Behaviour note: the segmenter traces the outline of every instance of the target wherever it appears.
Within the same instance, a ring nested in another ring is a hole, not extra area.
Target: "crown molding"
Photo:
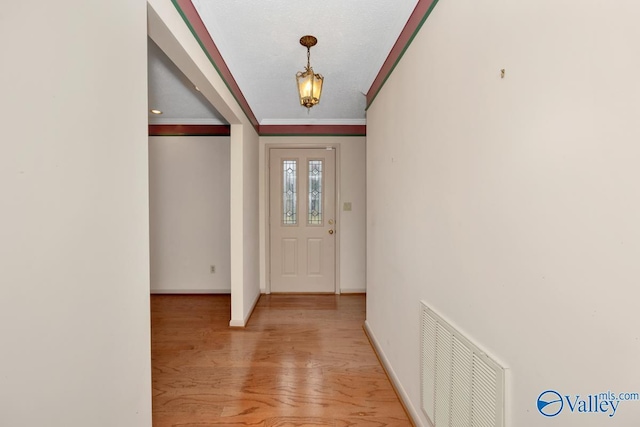
[[[228,89],[257,132],[259,125],[257,119],[231,72],[219,51],[216,45],[191,0],[171,0],[174,6],[193,35],[224,82]]]
[[[260,136],[366,136],[366,125],[334,125],[259,125],[259,132]]]
[[[375,98],[398,63],[427,19],[438,2],[438,0],[419,0],[406,24],[378,73],[366,95],[366,108],[370,107]]]
[[[182,124],[171,124],[165,125],[149,124],[148,129],[148,135],[151,136],[230,136],[230,125],[204,125]]]
[[[356,136],[361,137],[366,136],[366,125],[337,125],[259,125],[259,136]],[[230,136],[231,132],[230,125],[176,124],[148,124],[148,136]]]
[[[264,119],[260,122],[260,126],[312,126],[362,126],[366,125],[366,119]]]
[[[217,119],[199,118],[163,118],[149,117],[149,124],[152,125],[227,125],[227,124]]]

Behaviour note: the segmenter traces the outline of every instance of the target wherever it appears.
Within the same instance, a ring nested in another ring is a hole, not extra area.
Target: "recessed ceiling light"
[[[152,109],[149,111],[153,114],[154,114],[158,115],[163,114],[162,111],[156,109]]]

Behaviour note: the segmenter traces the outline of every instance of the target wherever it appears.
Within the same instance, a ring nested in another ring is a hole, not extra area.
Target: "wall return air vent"
[[[505,427],[505,372],[503,368],[458,331],[422,302],[421,330],[422,336],[421,349],[421,391],[422,409],[435,427]]]

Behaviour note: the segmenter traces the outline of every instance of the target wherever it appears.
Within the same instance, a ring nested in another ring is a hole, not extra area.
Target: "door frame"
[[[271,149],[325,149],[330,148],[335,151],[335,228],[335,270],[334,272],[335,294],[340,294],[340,255],[341,215],[340,202],[341,198],[340,191],[341,186],[340,169],[340,144],[336,143],[329,143],[325,144],[317,143],[310,144],[306,143],[265,143],[264,148],[264,162],[263,166],[264,192],[265,196],[264,201],[265,223],[263,224],[265,231],[265,243],[264,247],[265,253],[265,294],[271,294],[271,255],[270,250],[271,246],[270,207],[270,171]]]

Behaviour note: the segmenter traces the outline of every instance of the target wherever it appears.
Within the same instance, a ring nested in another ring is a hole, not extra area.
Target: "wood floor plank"
[[[410,422],[361,327],[365,317],[365,297],[361,295],[262,295],[247,327],[242,329],[229,329],[230,299],[228,295],[154,295],[151,300],[152,339],[153,427],[228,426],[280,427],[328,426],[339,427],[363,426],[367,427],[410,426]]]

